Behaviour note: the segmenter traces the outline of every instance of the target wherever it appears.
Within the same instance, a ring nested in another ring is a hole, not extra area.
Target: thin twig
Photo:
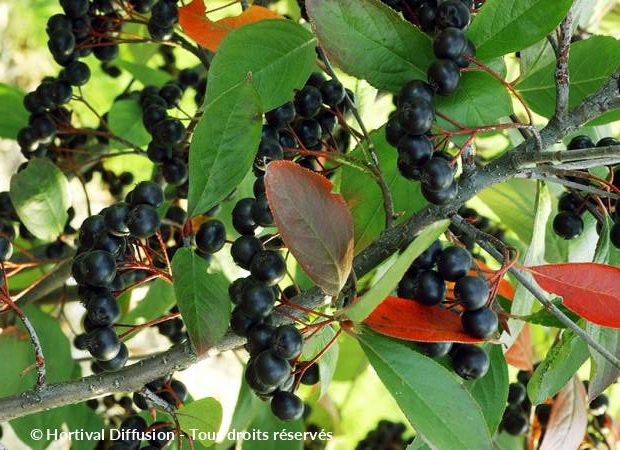
[[[592,339],[586,332],[575,323],[554,304],[548,298],[547,293],[521,271],[513,266],[507,269],[549,312],[606,359],[612,364],[620,369],[620,359],[606,349],[600,344]],[[477,244],[500,263],[504,263],[504,255],[493,246],[487,238],[485,233],[477,229],[460,216],[455,215],[451,217],[451,222],[464,232],[475,239]]]
[[[568,113],[569,103],[569,85],[570,81],[569,72],[569,57],[571,37],[572,37],[573,9],[571,8],[566,16],[559,26],[557,44],[555,49],[556,55],[555,84],[556,86],[556,100],[555,117],[560,120],[564,119]]]

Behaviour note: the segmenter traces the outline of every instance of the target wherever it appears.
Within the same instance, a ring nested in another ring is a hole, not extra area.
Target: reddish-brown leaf
[[[204,0],[193,0],[192,2],[179,8],[179,22],[184,32],[195,41],[202,46],[210,50],[215,52],[226,35],[232,30],[246,24],[268,19],[277,19],[283,17],[266,8],[259,6],[253,5],[237,16],[227,17],[217,21],[211,21],[206,15],[206,8],[204,4]]]
[[[268,165],[265,177],[265,187],[269,205],[282,239],[310,279],[326,293],[330,295],[337,295],[345,284],[351,270],[353,257],[353,221],[347,205],[342,196],[331,192],[332,183],[324,177],[289,161],[275,161]]]
[[[546,432],[539,450],[554,450],[558,449],[567,450],[574,450],[578,449],[585,435],[587,426],[587,415],[586,392],[582,382],[575,376],[569,382],[560,392],[553,404]]]
[[[533,350],[531,340],[529,324],[526,323],[516,339],[504,355],[507,363],[519,369],[527,371],[533,371]]]
[[[482,340],[468,336],[463,330],[460,319],[458,314],[436,306],[425,306],[413,300],[389,296],[362,322],[378,333],[400,339],[424,342],[442,342],[449,341],[453,342],[470,343],[484,342]]]
[[[620,328],[620,267],[616,267],[597,263],[565,263],[537,266],[527,268],[532,274],[540,286],[547,291],[554,293],[563,297],[563,304],[570,310],[589,321],[599,325],[614,328]]]

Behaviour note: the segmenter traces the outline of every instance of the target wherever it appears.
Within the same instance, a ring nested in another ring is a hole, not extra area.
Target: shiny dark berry
[[[424,186],[427,191],[437,192],[446,190],[450,187],[454,179],[454,170],[450,162],[440,157],[432,157],[425,163],[421,173],[421,179]]]
[[[437,205],[443,205],[448,203],[454,200],[458,193],[458,184],[455,180],[447,189],[439,191],[431,191],[427,189],[425,185],[423,185],[421,191],[424,197],[429,203]]]
[[[467,380],[477,379],[482,377],[488,372],[490,363],[486,351],[480,347],[468,344],[463,344],[458,346],[458,347],[451,356],[452,362],[452,367],[459,376]]]
[[[263,245],[259,239],[251,235],[244,235],[235,240],[231,247],[231,255],[236,264],[249,271],[252,258],[260,251],[264,249]]]
[[[196,234],[196,244],[199,249],[207,253],[212,254],[217,252],[224,246],[226,239],[226,232],[224,224],[220,220],[213,219],[202,224]]]
[[[13,249],[12,243],[6,237],[2,236],[0,236],[0,261],[5,261],[9,260],[12,255]],[[0,275],[2,275],[1,272]]]
[[[269,350],[265,350],[256,357],[254,361],[254,367],[258,380],[266,386],[278,386],[288,378],[291,371],[291,367],[287,361],[275,355]]]
[[[584,135],[580,135],[572,138],[567,147],[568,150],[574,150],[590,148],[595,147],[594,143],[590,137]]]
[[[107,207],[103,215],[106,228],[109,233],[119,236],[125,236],[129,234],[129,229],[127,225],[129,211],[129,207],[124,201]]]
[[[501,424],[501,428],[506,432],[511,435],[515,435],[515,436],[523,434],[527,431],[528,427],[528,419],[526,415],[519,409],[514,407],[508,407],[504,413]]]
[[[267,316],[272,312],[275,299],[274,292],[272,288],[264,284],[256,282],[248,283],[244,288],[239,305],[238,305],[242,312],[248,317],[252,319],[259,319]]]
[[[295,124],[295,132],[302,144],[307,148],[313,147],[318,144],[321,137],[322,133],[321,127],[318,121],[311,119],[302,120]]]
[[[284,128],[285,127],[294,120],[296,113],[294,104],[292,102],[288,102],[266,113],[265,112],[265,116],[267,123],[278,129]]]
[[[183,91],[179,85],[173,82],[171,82],[166,84],[160,89],[159,94],[166,102],[168,108],[172,108],[178,105],[183,95]]]
[[[539,423],[542,427],[546,426],[549,420],[551,412],[551,404],[540,404],[536,406],[535,411],[536,418],[537,418]]]
[[[559,200],[558,205],[558,211],[564,211],[576,213],[582,206],[583,202],[579,196],[569,192],[562,194]]]
[[[412,265],[412,269],[431,269],[435,264],[438,258],[442,251],[442,243],[438,240],[433,242],[422,254],[415,259]]]
[[[508,396],[507,400],[509,404],[514,405],[519,405],[525,400],[526,396],[526,389],[523,384],[516,382],[518,383],[511,383],[509,386]]]
[[[335,79],[331,79],[326,81],[321,85],[320,90],[323,99],[323,103],[333,108],[337,107],[345,98],[345,90],[342,84],[337,80]]]
[[[274,285],[280,282],[284,277],[286,273],[286,264],[283,257],[279,252],[271,250],[265,250],[257,253],[252,259],[250,267],[250,271],[254,279],[269,285]]]
[[[177,186],[181,185],[187,181],[188,177],[188,167],[186,163],[182,158],[178,157],[174,157],[169,160],[165,161],[162,167],[162,174],[165,181],[169,184],[173,186]]]
[[[101,290],[90,296],[87,306],[87,314],[91,322],[99,326],[108,326],[114,324],[120,317],[120,310],[117,300],[107,291]]]
[[[250,329],[247,334],[247,342],[245,346],[246,349],[251,356],[257,355],[269,348],[271,337],[274,330],[273,326],[265,324],[258,324]]]
[[[310,366],[306,368],[300,380],[301,384],[308,385],[314,385],[320,381],[320,370],[318,362],[313,362]]]
[[[150,22],[162,28],[173,27],[178,21],[178,11],[175,3],[167,0],[158,0],[153,6],[151,10],[151,17]]]
[[[467,49],[468,45],[467,38],[461,29],[449,27],[443,30],[435,39],[433,45],[434,54],[439,59],[448,59],[456,62],[461,58]]]
[[[456,281],[466,275],[470,269],[472,262],[471,254],[465,249],[455,246],[451,246],[443,250],[439,256],[437,264],[439,273],[447,281]]]
[[[433,62],[429,68],[427,74],[429,83],[437,94],[443,96],[447,96],[453,94],[458,88],[460,84],[460,68],[455,62],[447,59],[440,59]]]
[[[271,407],[273,414],[281,420],[286,421],[292,421],[300,419],[304,412],[304,405],[301,399],[291,392],[281,391],[277,391],[274,395],[271,401]]]
[[[438,272],[431,270],[427,270],[419,273],[415,280],[414,294],[413,298],[417,301],[425,305],[436,305],[440,303],[444,300],[447,290],[446,284],[443,278]]]
[[[425,100],[430,103],[432,103],[434,93],[430,85],[420,80],[412,80],[406,84],[401,90],[398,97],[398,104],[401,105],[411,102],[417,99],[421,99]]]
[[[116,265],[114,256],[108,252],[100,250],[96,250],[86,254],[80,265],[80,272],[90,286],[104,287],[109,285],[113,281],[116,274]]]
[[[398,167],[402,175],[410,179],[415,179],[421,174],[420,169],[430,160],[433,153],[433,146],[430,140],[425,135],[404,135],[398,143]]]
[[[93,47],[93,53],[95,57],[99,60],[103,62],[107,62],[111,61],[117,57],[119,52],[119,45],[115,43],[111,40],[106,38],[100,40],[97,46]],[[114,65],[110,67],[115,67]]]
[[[278,140],[268,139],[264,139],[260,142],[257,154],[257,158],[260,163],[276,160],[280,160],[284,158],[284,154],[283,149]]]
[[[405,136],[405,132],[401,125],[397,115],[393,115],[387,122],[385,131],[386,137],[387,142],[394,147],[396,147],[403,136]]]
[[[153,133],[154,137],[156,137],[161,144],[168,145],[177,145],[182,142],[186,135],[186,131],[184,126],[180,120],[172,118],[169,118],[161,121],[154,126]]]
[[[431,358],[439,358],[444,356],[448,354],[451,349],[453,344],[450,342],[418,342],[416,345],[419,351],[427,356]]]
[[[438,5],[436,16],[436,22],[437,26],[443,29],[450,27],[453,27],[463,29],[467,27],[470,21],[470,13],[467,7],[459,0],[447,0]]]
[[[262,195],[257,196],[256,201],[252,208],[252,216],[255,222],[259,225],[265,227],[269,227],[274,225],[274,221],[273,216],[269,207],[267,198],[265,194],[260,194]]]
[[[584,223],[581,217],[573,212],[561,211],[555,218],[553,222],[553,228],[556,234],[562,238],[569,240],[578,237],[584,231]]]
[[[60,0],[60,4],[65,12],[69,17],[76,18],[85,15],[88,11],[90,5],[88,0]]]
[[[456,298],[466,310],[476,310],[485,306],[489,295],[489,285],[484,279],[478,276],[464,276],[457,280],[454,287],[454,293]]]
[[[128,349],[124,343],[121,343],[120,348],[116,356],[111,359],[107,361],[97,361],[98,366],[105,371],[110,372],[116,371],[124,367],[128,361],[129,355]]]
[[[156,183],[148,181],[144,181],[137,184],[133,190],[131,196],[131,205],[134,206],[140,204],[147,204],[157,208],[163,203],[164,195],[162,188]]]
[[[248,197],[240,200],[236,203],[232,211],[232,222],[234,227],[240,234],[245,235],[253,234],[257,226],[257,225],[252,216],[252,209],[256,199]]]
[[[287,360],[294,359],[302,353],[304,339],[300,331],[292,325],[281,325],[272,332],[270,343],[270,348],[273,354]]]
[[[594,416],[599,416],[605,414],[609,405],[609,399],[606,394],[601,394],[592,400],[591,400],[589,404],[589,408],[591,412]]]
[[[620,145],[620,140],[617,139],[612,137],[605,137],[601,139],[596,143],[596,147],[598,147],[615,146]]]
[[[323,98],[320,90],[312,86],[306,86],[295,94],[294,106],[297,113],[300,117],[307,118],[313,118],[319,111],[323,102]]]
[[[133,207],[130,211],[127,218],[127,226],[132,236],[142,239],[143,238],[147,238],[153,236],[157,231],[160,225],[160,219],[157,210],[152,206],[148,204],[141,204]]]
[[[415,98],[410,101],[399,105],[398,116],[400,124],[407,134],[419,135],[425,134],[431,129],[434,118],[434,112],[432,104],[421,98]]]
[[[118,355],[121,347],[121,342],[113,329],[108,327],[103,328],[96,328],[88,333],[87,338],[87,349],[94,358],[100,361],[109,361]]]
[[[461,316],[461,323],[465,332],[469,335],[476,338],[485,339],[489,338],[497,331],[498,323],[498,318],[496,313],[489,308],[483,307],[472,311],[468,310],[464,311]]]

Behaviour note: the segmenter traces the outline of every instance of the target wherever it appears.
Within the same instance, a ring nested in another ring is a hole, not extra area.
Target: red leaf
[[[525,268],[530,271],[540,286],[547,291],[554,293],[563,297],[563,304],[570,310],[585,319],[596,324],[613,328],[620,328],[620,268],[596,263],[565,263],[538,266]]]
[[[579,448],[586,433],[588,419],[587,414],[586,393],[582,382],[575,376],[569,382],[560,392],[553,404],[547,428],[539,450],[554,450],[558,449],[575,450]]]
[[[204,0],[193,0],[192,2],[179,8],[179,22],[184,32],[196,42],[202,46],[210,50],[215,52],[226,35],[232,30],[246,24],[268,19],[278,19],[283,17],[266,8],[259,6],[253,5],[237,16],[227,17],[217,21],[212,21],[206,17],[206,8],[204,4]]]
[[[526,323],[511,347],[506,351],[505,356],[507,363],[519,369],[527,371],[533,371],[533,352],[531,340],[529,324]]]
[[[265,187],[269,205],[283,240],[311,280],[329,295],[337,295],[345,284],[351,270],[353,257],[353,221],[349,210],[342,196],[331,192],[332,183],[324,177],[289,161],[274,161],[267,166],[265,178]]]
[[[400,339],[424,342],[450,342],[473,343],[483,342],[483,340],[468,336],[463,330],[460,319],[458,314],[436,306],[425,306],[413,300],[389,296],[362,322],[372,329],[381,334]]]

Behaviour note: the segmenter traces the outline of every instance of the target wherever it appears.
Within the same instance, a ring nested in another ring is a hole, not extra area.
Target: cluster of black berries
[[[405,437],[406,426],[402,423],[397,423],[386,420],[380,420],[377,425],[376,428],[368,432],[366,436],[356,445],[355,450],[374,450],[379,449],[402,450],[406,449],[409,444],[413,441],[413,437]]]
[[[527,433],[529,429],[529,417],[532,404],[527,397],[526,387],[530,376],[528,372],[520,371],[518,375],[518,382],[510,384],[508,393],[507,406],[503,414],[502,420],[500,424],[500,429],[512,435],[519,435]],[[550,412],[551,405],[547,404],[541,404],[536,407],[535,413],[542,426],[547,424]]]
[[[336,79],[326,79],[322,73],[315,72],[310,77],[303,88],[296,93],[294,99],[270,111],[265,114],[266,123],[263,128],[261,140],[256,158],[255,169],[256,176],[261,176],[261,171],[269,161],[290,158],[294,155],[285,155],[284,150],[300,148],[315,151],[322,150],[327,146],[334,150],[344,152],[348,149],[350,134],[338,126],[339,121],[348,110],[345,95],[353,99],[353,94],[348,90]],[[299,164],[312,170],[318,170],[316,158],[306,156],[298,159]]]
[[[450,27],[454,27],[462,29],[468,26],[471,19],[470,9],[478,6],[474,0],[383,0],[383,2],[394,9],[401,12],[407,20],[417,25],[424,31],[432,34],[435,30]]]
[[[84,181],[87,182],[91,181],[95,173],[100,173],[101,181],[108,186],[110,194],[116,198],[120,198],[126,188],[134,183],[134,176],[131,172],[125,171],[117,175],[112,171],[105,169],[102,163],[97,163],[91,168],[85,171],[82,176]]]
[[[78,294],[87,311],[83,324],[86,333],[75,337],[76,348],[88,350],[95,359],[94,370],[114,371],[124,366],[128,358],[128,352],[125,344],[121,342],[113,328],[120,315],[120,309],[114,294],[135,282],[137,277],[144,277],[142,271],[131,270],[124,272],[118,268],[129,256],[132,251],[131,244],[137,240],[150,238],[159,230],[160,219],[157,209],[163,202],[165,196],[160,186],[152,182],[140,182],[127,196],[127,202],[120,202],[107,207],[98,214],[85,219],[79,230],[79,245],[72,263],[72,274],[79,286]]]
[[[461,322],[466,333],[473,337],[484,339],[489,338],[497,331],[498,321],[496,313],[487,306],[489,298],[489,285],[483,277],[469,274],[472,269],[473,259],[469,251],[457,246],[452,246],[442,249],[441,242],[437,241],[415,260],[398,285],[398,297],[412,299],[428,306],[439,305],[446,300],[447,290],[447,282],[454,282],[454,303],[445,306],[461,306],[464,310],[461,316]]]
[[[458,193],[458,184],[455,179],[457,166],[451,155],[443,151],[436,151],[430,133],[435,117],[433,102],[433,95],[447,96],[452,94],[458,89],[460,82],[460,69],[470,65],[468,58],[474,55],[474,47],[460,28],[448,27],[439,32],[434,41],[434,52],[437,59],[430,66],[427,73],[427,82],[420,80],[411,80],[401,90],[397,99],[397,109],[391,116],[386,126],[386,140],[398,150],[398,168],[401,175],[410,180],[421,181],[423,195],[430,203],[442,205],[449,202],[455,198]]]
[[[188,400],[188,392],[186,386],[180,381],[175,379],[170,376],[159,378],[149,383],[145,387],[169,405],[175,408],[181,407]],[[133,394],[133,400],[136,406],[142,410],[148,410],[149,408],[147,398],[138,392]]]
[[[486,339],[492,336],[498,329],[498,316],[488,305],[490,288],[486,280],[479,275],[469,275],[473,267],[473,259],[469,251],[457,246],[450,246],[444,249],[440,241],[436,241],[414,261],[399,283],[397,293],[398,297],[414,300],[426,306],[443,306],[451,308],[458,306],[462,307],[461,320],[464,331],[472,337]],[[418,343],[417,348],[430,357],[437,358],[450,353],[455,372],[465,379],[472,379],[484,376],[489,366],[488,356],[483,348],[473,345],[454,345],[448,341],[437,343]],[[448,282],[454,282],[454,300],[447,300]]]
[[[553,228],[556,234],[562,238],[568,240],[576,238],[580,236],[584,230],[584,222],[582,218],[583,214],[590,209],[596,210],[598,207],[596,200],[592,194],[580,192],[579,190],[571,188],[560,197],[558,205],[558,213],[554,219],[553,224]],[[567,146],[567,151],[598,147],[602,147],[620,145],[620,141],[612,137],[601,138],[596,144],[587,136],[583,135],[574,137]],[[615,207],[615,214],[610,214],[614,220],[614,224],[611,228],[610,233],[610,240],[615,247],[620,248],[620,217],[617,205]],[[620,178],[615,169],[612,170],[613,178],[611,181],[616,188],[620,187]],[[569,176],[568,180],[581,184],[589,184],[588,180],[584,178],[573,176]],[[587,170],[582,172],[587,175]],[[599,232],[601,225],[599,224]]]
[[[174,186],[180,186],[188,180],[187,157],[183,144],[186,136],[186,128],[180,120],[169,116],[167,110],[178,106],[184,93],[180,84],[176,82],[170,82],[159,88],[148,85],[139,95],[139,100],[143,113],[143,123],[147,131],[152,135],[153,139],[147,148],[147,156],[153,163],[161,165],[162,176],[168,183]]]

